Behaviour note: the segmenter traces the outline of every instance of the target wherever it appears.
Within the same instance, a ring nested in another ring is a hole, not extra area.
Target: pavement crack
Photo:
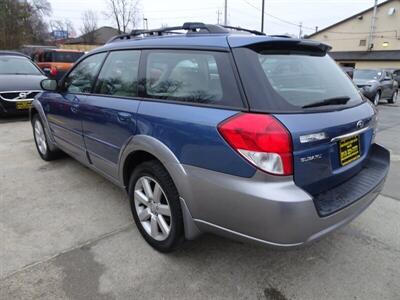
[[[27,270],[43,263],[53,260],[62,255],[80,248],[88,247],[110,237],[118,234],[132,228],[134,224],[131,223],[116,229],[112,231],[101,235],[94,238],[65,249],[53,255],[49,255],[38,261],[28,264],[17,270],[11,272],[0,278],[0,280],[4,280],[9,278],[19,273]]]

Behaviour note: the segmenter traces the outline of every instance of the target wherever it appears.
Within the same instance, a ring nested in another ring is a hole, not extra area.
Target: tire
[[[131,175],[129,183],[129,196],[132,214],[138,228],[144,239],[155,249],[161,252],[170,252],[176,249],[184,240],[184,232],[182,212],[178,192],[172,179],[161,163],[155,160],[151,160],[142,163],[135,168]]]
[[[34,139],[37,150],[41,158],[46,161],[51,161],[56,159],[60,157],[60,151],[51,151],[48,145],[48,138],[44,129],[43,123],[40,118],[38,114],[35,114],[32,118],[32,123]]]
[[[397,102],[398,92],[398,90],[395,90],[391,98],[389,100],[388,98],[388,103],[393,104]]]
[[[381,98],[381,92],[379,91],[378,90],[373,100],[373,104],[376,106],[380,105],[379,104],[379,102]]]

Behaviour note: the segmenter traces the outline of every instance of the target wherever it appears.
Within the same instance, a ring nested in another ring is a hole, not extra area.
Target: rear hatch
[[[304,41],[294,39],[259,37],[245,38],[231,36],[229,40],[249,104],[251,112],[271,114],[287,128],[292,137],[293,159],[293,175],[295,183],[314,196],[327,191],[339,185],[361,171],[372,144],[375,127],[375,110],[370,104],[364,101],[354,85],[347,76],[327,54],[329,47],[318,42]]]

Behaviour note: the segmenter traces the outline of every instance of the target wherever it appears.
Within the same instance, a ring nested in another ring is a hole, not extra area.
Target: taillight
[[[50,69],[50,75],[52,76],[56,76],[58,72],[58,69],[55,67],[53,65]]]
[[[247,160],[258,168],[266,172],[276,175],[293,175],[292,142],[290,133],[277,119],[270,115],[245,113],[240,113],[224,121],[218,125],[218,130],[225,140],[239,153]]]

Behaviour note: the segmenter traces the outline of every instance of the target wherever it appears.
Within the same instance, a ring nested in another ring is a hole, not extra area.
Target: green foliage
[[[51,6],[47,0],[33,0],[29,1],[13,0],[0,0],[0,49],[18,49],[22,44],[44,43],[48,36],[48,30],[47,25],[44,20],[44,16],[51,14]]]

